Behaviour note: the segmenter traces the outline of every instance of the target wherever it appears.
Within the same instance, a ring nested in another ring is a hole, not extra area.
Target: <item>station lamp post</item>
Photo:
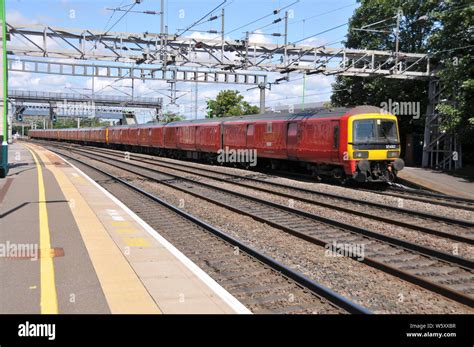
[[[0,0],[0,17],[2,28],[2,74],[1,79],[2,77],[3,105],[2,109],[3,111],[3,117],[2,126],[0,126],[0,130],[2,130],[0,137],[1,144],[0,161],[0,178],[4,178],[8,172],[8,120],[7,122],[8,112],[7,98],[8,86],[7,80],[8,74],[7,56],[6,45],[6,21],[5,0]]]

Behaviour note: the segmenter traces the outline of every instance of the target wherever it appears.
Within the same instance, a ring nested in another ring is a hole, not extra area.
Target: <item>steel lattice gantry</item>
[[[136,97],[118,96],[102,95],[98,94],[94,95],[89,95],[74,93],[39,92],[35,91],[9,90],[8,95],[9,99],[32,103],[46,103],[51,101],[56,102],[90,102],[102,106],[110,106],[144,108],[148,108],[161,109],[162,103],[162,98],[152,97]]]
[[[439,79],[434,78],[429,81],[429,101],[426,115],[424,135],[424,140],[422,164],[423,167],[431,167],[437,169],[458,169],[462,167],[462,146],[457,140],[456,134],[445,130],[445,123],[450,120],[438,111],[437,106],[442,102],[443,88]]]
[[[74,29],[36,25],[19,25],[13,26],[7,23],[11,41],[8,47],[9,54],[18,56],[41,57],[129,63],[140,65],[154,65],[144,69],[144,73],[134,77],[152,76],[152,70],[179,71],[186,67],[199,68],[221,73],[240,71],[257,71],[286,73],[295,71],[307,73],[338,74],[359,76],[363,77],[377,75],[394,78],[425,78],[430,76],[429,56],[425,54],[408,53],[340,48],[330,48],[322,46],[299,45],[291,44],[283,45],[251,42],[247,40],[199,39],[174,35],[151,33],[103,32],[86,29]],[[158,75],[154,78],[168,79],[169,76]],[[222,80],[212,79],[207,82],[219,82]],[[255,81],[251,84],[257,84],[262,81]]]
[[[76,118],[87,117],[95,117],[116,118],[125,111],[132,109],[151,109],[156,110],[156,115],[160,114],[162,107],[162,98],[152,97],[139,97],[117,96],[102,95],[98,94],[93,95],[89,95],[74,93],[61,93],[32,91],[8,90],[8,100],[12,107],[15,118],[19,114],[25,114],[50,117],[53,113],[60,117],[72,117]]]

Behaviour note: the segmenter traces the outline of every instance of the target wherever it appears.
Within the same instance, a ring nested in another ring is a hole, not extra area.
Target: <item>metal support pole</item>
[[[258,86],[260,90],[260,114],[264,114],[265,112],[265,101],[266,91],[266,87],[264,83],[260,83]]]
[[[0,64],[2,67],[2,71],[1,75],[3,80],[2,86],[3,90],[3,120],[1,130],[0,140],[1,144],[0,161],[0,178],[4,178],[8,173],[8,141],[7,143],[8,135],[8,107],[7,103],[8,91],[8,66],[7,61],[6,38],[6,21],[5,4],[5,0],[0,0],[0,17],[2,24],[2,64]]]
[[[400,21],[402,12],[401,9],[398,9],[397,14],[396,34],[396,38],[395,55],[395,71],[399,72],[398,71],[399,51],[399,45],[400,27]]]
[[[422,158],[422,167],[426,168],[431,164],[433,164],[432,159],[429,155],[433,153],[429,147],[431,140],[431,123],[434,116],[435,108],[436,86],[436,82],[434,79],[430,79],[429,83],[428,98],[427,112],[426,113],[424,135],[423,147]]]
[[[302,100],[302,111],[304,111],[305,107],[305,96],[306,80],[306,74],[304,74],[303,77],[303,83]]]
[[[285,64],[287,64],[288,58],[287,50],[288,40],[288,11],[286,11],[285,14],[285,26],[284,43],[284,60]]]
[[[169,26],[165,25],[165,38],[163,42],[162,49],[163,50],[162,57],[162,66],[163,74],[166,72],[167,68],[167,50],[166,48],[168,44],[168,37],[167,39],[168,31],[168,27]]]
[[[161,4],[160,23],[160,59],[161,59],[163,63],[165,60],[164,49],[165,51],[164,44],[164,34],[165,36],[164,29],[164,0],[161,0]]]
[[[224,20],[225,12],[224,7],[221,12],[221,39],[222,43],[221,52],[221,61],[223,64],[224,60],[224,44],[225,38],[224,33]]]
[[[8,127],[7,142],[8,144],[12,144],[13,142],[13,113],[12,106],[11,108],[8,102],[7,105],[7,123]]]
[[[199,118],[198,117],[198,85],[197,72],[196,74],[195,91],[195,109],[194,111],[195,115],[195,119]]]
[[[95,66],[93,66],[92,71],[92,83],[91,87],[92,91],[92,99],[94,99],[95,89],[95,80],[96,70]]]
[[[248,63],[249,45],[249,31],[246,32],[245,45],[245,53],[244,68],[247,68]]]
[[[132,82],[131,88],[131,92],[132,100],[134,100],[134,78],[135,80],[134,75],[132,75],[131,83]]]
[[[161,0],[161,5],[160,3],[161,8],[160,15],[160,31],[161,41],[163,40],[164,26],[164,0]],[[162,45],[163,45],[162,41],[161,44]]]

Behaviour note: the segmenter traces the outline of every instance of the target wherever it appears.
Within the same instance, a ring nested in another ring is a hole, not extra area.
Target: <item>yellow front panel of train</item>
[[[348,122],[348,160],[396,160],[400,155],[400,150],[398,126],[397,118],[390,114],[362,114],[349,117]]]

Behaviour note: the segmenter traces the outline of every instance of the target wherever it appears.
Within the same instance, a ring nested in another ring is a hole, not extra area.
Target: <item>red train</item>
[[[74,129],[30,130],[29,137],[83,143],[92,145],[113,147],[180,158],[188,158],[213,162],[229,162],[246,166],[252,166],[258,158],[258,166],[266,165],[276,169],[300,168],[311,172],[318,177],[330,177],[342,180],[350,178],[360,182],[373,181],[393,181],[396,177],[397,172],[403,169],[404,163],[400,157],[400,147],[397,118],[372,106],[360,106],[352,108],[322,109],[309,112],[293,114],[270,114],[175,122],[164,124]]]

